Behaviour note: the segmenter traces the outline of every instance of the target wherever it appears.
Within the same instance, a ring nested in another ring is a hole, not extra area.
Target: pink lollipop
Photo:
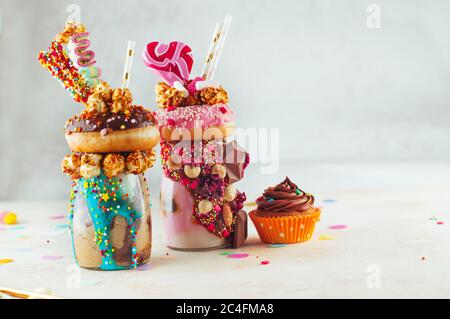
[[[193,63],[192,51],[189,46],[181,42],[174,41],[168,44],[157,42],[148,43],[143,54],[144,63],[166,82],[172,86],[174,82],[179,81],[182,83],[186,83],[189,78]]]

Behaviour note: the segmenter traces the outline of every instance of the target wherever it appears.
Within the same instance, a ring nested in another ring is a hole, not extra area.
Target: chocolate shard
[[[226,144],[225,147],[224,157],[223,164],[226,169],[229,180],[230,183],[234,183],[242,179],[244,175],[244,171],[247,166],[249,162],[249,155],[235,140]]]
[[[248,226],[247,220],[248,220],[246,211],[240,210],[237,214],[236,218],[232,248],[237,248],[241,247],[244,243],[248,235]]]

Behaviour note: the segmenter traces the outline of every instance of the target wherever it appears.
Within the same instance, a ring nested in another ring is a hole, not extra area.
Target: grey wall
[[[218,1],[122,1],[62,1],[0,0],[2,20],[0,39],[0,164],[1,170],[0,199],[37,199],[66,198],[69,180],[59,172],[59,162],[68,151],[63,135],[64,120],[81,109],[60,86],[38,63],[36,57],[39,50],[46,49],[51,39],[63,26],[67,17],[66,8],[69,3],[78,3],[82,9],[81,19],[87,26],[105,79],[119,86],[127,40],[132,39],[137,42],[136,50],[140,53],[149,40],[182,40],[193,48],[197,63],[194,69],[199,70],[215,23],[229,13],[233,15],[233,23],[216,76],[229,91],[241,127],[280,127],[280,157],[284,162],[407,161],[446,161],[450,160],[450,125],[450,1],[391,0],[387,1],[333,0],[275,1],[238,0]],[[154,108],[153,87],[157,80],[144,66],[140,59],[135,59],[130,87],[136,102]],[[366,6],[375,2],[382,8],[381,29],[368,29]],[[154,170],[151,175],[157,178],[161,172]]]

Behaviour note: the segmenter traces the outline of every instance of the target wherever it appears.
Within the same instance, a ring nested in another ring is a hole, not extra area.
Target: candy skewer
[[[205,80],[206,78],[208,73],[210,69],[211,68],[215,50],[219,41],[221,35],[220,31],[222,27],[222,23],[220,22],[218,23],[217,23],[215,28],[207,54],[203,67],[202,71],[202,75]]]
[[[130,74],[132,66],[133,58],[134,55],[135,41],[128,41],[127,54],[124,66],[124,68],[122,80],[122,89],[128,88],[130,79]]]
[[[220,59],[221,54],[223,50],[224,45],[229,28],[230,28],[232,16],[231,15],[227,15],[223,24],[220,34],[219,43],[218,43],[214,53],[213,54],[213,60],[211,63],[212,65],[207,75],[206,80],[212,80],[214,76],[214,74],[217,68],[218,63]]]

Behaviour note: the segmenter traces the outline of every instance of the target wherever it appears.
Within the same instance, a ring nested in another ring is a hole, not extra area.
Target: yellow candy
[[[15,213],[11,212],[10,212],[6,214],[4,218],[4,223],[8,225],[12,225],[17,223],[17,215]]]

